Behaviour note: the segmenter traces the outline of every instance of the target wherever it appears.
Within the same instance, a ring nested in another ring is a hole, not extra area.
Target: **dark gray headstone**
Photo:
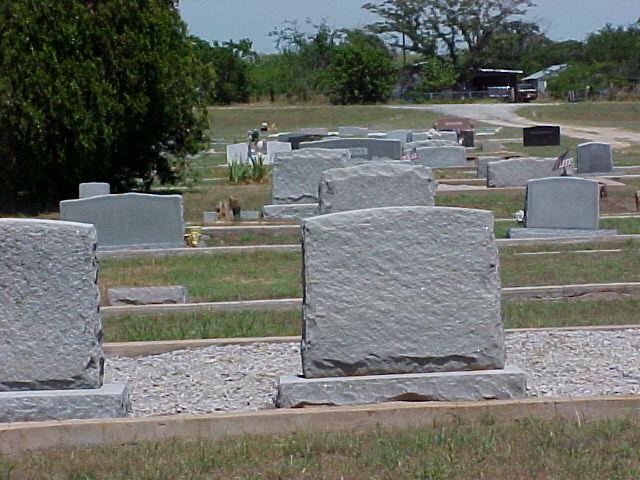
[[[576,168],[578,174],[603,173],[608,173],[613,171],[613,162],[611,145],[606,143],[590,142],[578,145],[577,149]]]
[[[538,146],[558,146],[561,144],[560,131],[560,126],[536,126],[523,129],[523,144],[525,147]]]

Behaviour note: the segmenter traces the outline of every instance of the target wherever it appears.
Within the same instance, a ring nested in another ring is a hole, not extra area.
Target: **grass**
[[[517,113],[522,116],[542,123],[546,122],[553,123],[567,123],[582,126],[611,127],[640,132],[640,102],[583,102],[574,104],[548,105],[539,108],[534,105],[518,109]]]
[[[299,310],[276,312],[202,312],[156,316],[148,315],[131,315],[115,318],[111,317],[103,319],[104,329],[104,342],[125,342],[248,337],[292,336],[301,334],[301,314]],[[640,309],[640,299],[623,299],[619,300],[502,301],[502,319],[505,328],[537,328],[626,324],[640,324],[640,318],[637,313]]]
[[[300,243],[300,234],[276,233],[278,234],[268,233],[263,234],[247,233],[239,234],[231,233],[217,236],[214,238],[206,238],[205,242],[207,246],[213,246],[264,245],[288,245]]]
[[[605,229],[616,229],[620,235],[640,234],[640,218],[626,218],[606,219],[600,219],[600,228]],[[511,228],[522,228],[522,226],[516,220],[509,222],[495,222],[494,226],[494,230],[496,238],[506,238],[507,231]]]
[[[554,478],[567,480],[590,479],[637,479],[640,475],[640,421],[629,419],[576,423],[556,418],[545,420],[526,419],[499,423],[492,417],[485,416],[477,420],[458,420],[445,424],[436,421],[429,427],[388,430],[380,428],[363,432],[296,434],[276,437],[248,436],[220,441],[188,441],[140,442],[128,446],[62,450],[30,454],[11,460],[0,460],[0,476],[25,480],[46,478],[53,479],[229,479],[233,478],[298,479],[418,479],[489,478],[497,480]]]
[[[491,192],[482,195],[462,193],[457,195],[435,196],[435,204],[439,206],[471,208],[493,211],[496,218],[514,218],[514,213],[519,210],[522,210],[524,206],[524,192],[520,192],[516,194],[511,194],[495,193]]]

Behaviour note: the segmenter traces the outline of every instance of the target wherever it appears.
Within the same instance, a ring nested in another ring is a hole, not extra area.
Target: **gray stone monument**
[[[333,149],[347,149],[352,150],[352,156],[369,160],[378,159],[383,159],[400,160],[402,153],[402,146],[401,141],[390,139],[360,138],[343,138],[339,139],[327,139],[319,141],[300,143],[300,149],[312,148]]]
[[[388,139],[396,140],[400,140],[400,141],[403,146],[408,142],[412,141],[412,130],[395,130],[393,131],[387,132],[386,137]]]
[[[412,164],[408,162],[367,162],[367,163],[351,167],[328,170],[322,173],[320,184],[320,211],[324,214],[362,209],[397,206],[434,206],[435,185],[431,170],[427,167]]]
[[[616,230],[599,230],[599,185],[597,181],[571,177],[553,177],[533,180],[527,182],[525,203],[525,228],[513,228],[509,230],[508,237],[515,238],[570,237],[577,236],[599,236],[616,235]]]
[[[102,327],[99,310],[99,293],[97,284],[96,231],[92,225],[57,221],[25,219],[0,219],[0,242],[3,246],[0,255],[0,370],[0,423],[81,418],[121,417],[126,415],[129,407],[127,387],[123,385],[103,385],[104,359],[101,341]]]
[[[80,199],[106,195],[110,195],[110,186],[108,183],[96,182],[92,182],[88,183],[83,183],[79,184],[79,197]]]
[[[438,147],[445,146],[457,147],[461,146],[456,142],[448,140],[431,139],[433,140],[422,140],[409,142],[405,144],[403,148],[405,152],[414,148]]]
[[[487,187],[524,187],[529,180],[558,176],[562,176],[563,170],[553,170],[557,160],[553,158],[518,157],[500,161],[488,163],[487,170]],[[569,175],[573,174],[573,170],[571,167],[566,169]]]
[[[493,153],[502,151],[504,148],[502,144],[499,140],[483,140],[481,143],[481,148],[483,152],[488,153]]]
[[[476,178],[480,179],[483,178],[487,178],[488,163],[501,161],[504,160],[502,157],[492,157],[485,156],[481,157],[477,157],[476,162]]]
[[[61,220],[94,224],[98,235],[98,249],[105,250],[140,248],[171,248],[184,246],[183,204],[181,195],[157,195],[133,193],[128,193],[74,200],[67,200],[60,202]]]
[[[465,148],[461,146],[441,146],[439,147],[425,147],[417,148],[418,159],[416,161],[418,164],[433,168],[441,168],[457,166],[465,166],[467,162]]]
[[[263,218],[268,221],[292,221],[299,222],[304,219],[319,215],[319,203],[308,203],[306,204],[279,204],[265,205],[262,210]]]
[[[606,143],[589,142],[578,145],[577,149],[576,168],[578,174],[609,173],[613,171],[613,162],[611,145]]]
[[[416,206],[358,210],[310,218],[302,224],[304,294],[302,354],[303,377],[290,376],[280,377],[276,404],[281,407],[359,404],[403,400],[475,400],[519,397],[525,394],[525,375],[516,368],[505,368],[505,351],[500,312],[499,258],[493,234],[493,216],[491,212],[467,209]]]

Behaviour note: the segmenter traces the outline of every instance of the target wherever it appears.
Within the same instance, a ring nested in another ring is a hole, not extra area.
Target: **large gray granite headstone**
[[[482,157],[477,157],[476,162],[476,178],[487,178],[487,163],[501,161],[505,159],[502,157],[498,157],[480,156]]]
[[[367,138],[341,138],[337,139],[327,139],[319,141],[300,143],[300,149],[312,148],[333,149],[348,149],[353,150],[352,156],[370,160],[375,159],[385,159],[400,160],[402,153],[402,145],[400,140]],[[361,149],[361,153],[354,150]]]
[[[417,148],[418,157],[416,161],[418,164],[433,168],[440,168],[456,166],[466,166],[466,152],[464,147],[458,146],[440,146],[438,147],[427,147]]]
[[[338,128],[338,133],[340,137],[367,137],[369,133],[368,128],[343,126]]]
[[[577,149],[576,168],[578,174],[601,173],[613,172],[613,162],[611,145],[606,143],[589,142],[578,145]]]
[[[297,203],[306,204],[318,202],[318,189],[321,173],[328,169],[345,167],[353,164],[350,151],[345,149],[329,149],[306,148],[289,152],[281,152],[275,155],[274,165],[272,172],[272,205]]]
[[[327,170],[322,173],[320,184],[320,209],[323,214],[370,208],[398,206],[433,206],[435,186],[430,168],[405,162],[373,162],[373,161],[351,167]]]
[[[598,229],[599,223],[599,185],[597,181],[570,177],[557,177],[532,180],[527,182],[525,206],[525,227],[530,228],[579,229]]]
[[[187,303],[187,289],[183,286],[155,286],[151,287],[138,287],[116,288],[111,288],[107,290],[107,296],[108,304],[112,306],[137,305],[164,304],[180,304]]]
[[[104,361],[101,341],[102,327],[99,312],[99,293],[97,283],[96,231],[93,225],[56,221],[25,219],[0,219],[0,364],[0,391],[80,389],[93,389],[102,387]]]
[[[529,180],[558,176],[562,175],[562,170],[552,170],[557,160],[553,158],[518,157],[489,163],[487,169],[487,187],[524,187]],[[567,173],[572,174],[573,168],[567,168]]]
[[[493,232],[493,213],[486,211],[455,208],[411,206],[358,210],[309,218],[302,223],[303,247],[303,328],[302,355],[303,371],[306,378],[497,369],[504,368],[505,356],[500,310],[499,260]]]
[[[91,182],[87,183],[83,183],[79,184],[79,197],[80,199],[93,197],[97,196],[108,195],[110,194],[110,187],[109,183],[97,182]]]
[[[183,204],[181,195],[157,195],[133,193],[129,193],[74,200],[67,200],[60,202],[61,220],[93,224],[96,228],[98,237],[98,246],[100,250],[131,248],[171,248],[184,246]]]
[[[388,139],[396,140],[400,140],[402,145],[406,144],[412,140],[412,130],[395,130],[387,132],[386,137]]]

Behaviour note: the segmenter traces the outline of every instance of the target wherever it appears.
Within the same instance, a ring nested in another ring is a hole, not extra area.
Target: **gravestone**
[[[458,144],[458,136],[456,132],[454,131],[439,131],[435,137],[433,138],[436,139],[443,140],[447,140],[455,143]]]
[[[487,178],[487,168],[488,163],[492,162],[496,162],[504,160],[502,157],[494,157],[485,156],[481,157],[476,157],[476,178],[480,179],[481,178]]]
[[[448,131],[446,130],[454,131],[473,130],[473,126],[469,118],[453,116],[445,116],[437,121],[434,125],[435,130],[439,130]]]
[[[305,143],[300,144],[301,149],[309,148],[332,149],[357,149],[355,156],[352,152],[352,156],[369,160],[376,159],[383,159],[400,160],[402,152],[402,145],[399,140],[387,139],[363,138],[348,138],[338,139],[329,139]]]
[[[288,152],[292,151],[292,147],[291,143],[287,142],[273,141],[267,141],[267,156],[268,154],[267,160],[263,163],[268,165],[272,165],[275,157],[275,154],[281,152]]]
[[[499,140],[483,140],[481,144],[482,151],[486,153],[492,153],[499,152],[503,150],[503,146]]]
[[[248,162],[248,143],[241,143],[237,144],[231,144],[226,146],[226,152],[227,164],[231,164],[235,162],[246,163]]]
[[[528,238],[590,236],[598,237],[617,234],[616,230],[605,230],[599,229],[599,185],[597,181],[571,177],[555,177],[532,180],[527,183],[525,203],[525,228],[511,228],[508,233],[509,238]]]
[[[187,303],[187,289],[183,286],[156,286],[152,287],[111,288],[107,290],[107,294],[108,304],[112,306],[137,305],[162,304],[182,304]]]
[[[559,146],[561,141],[560,134],[560,126],[536,126],[523,129],[523,144],[525,147],[542,146]]]
[[[158,195],[134,193],[128,193],[74,200],[67,200],[60,202],[61,220],[84,223],[89,223],[95,225],[98,237],[98,249],[103,250],[138,248],[171,248],[184,246],[183,202],[181,195]]]
[[[99,310],[99,292],[97,283],[96,230],[92,225],[57,221],[0,218],[0,243],[4,246],[0,252],[0,364],[0,423],[24,421],[125,416],[129,406],[127,388],[123,385],[103,385],[104,361],[101,339],[102,327]]]
[[[277,405],[283,407],[314,405],[340,405],[402,400],[473,400],[520,397],[525,393],[525,374],[514,368],[505,368],[505,351],[500,312],[499,258],[493,234],[493,214],[487,211],[454,208],[410,206],[358,210],[309,218],[302,223],[303,263],[303,335],[301,349],[303,377],[287,376],[279,378]]]
[[[605,173],[613,172],[612,148],[610,144],[594,142],[589,142],[578,145],[577,149],[576,168],[578,174]]]
[[[386,137],[387,139],[398,140],[401,142],[402,146],[411,141],[412,141],[412,130],[395,130],[393,131],[387,132]]]
[[[322,171],[334,168],[339,168],[352,165],[351,154],[347,149],[327,149],[306,148],[290,152],[277,153],[272,174],[272,204],[306,204],[318,202],[318,188]],[[264,214],[269,215],[268,208]]]
[[[358,137],[365,138],[368,136],[369,132],[368,128],[358,127],[352,127],[346,126],[344,127],[339,127],[338,131],[339,137]]]
[[[433,206],[435,187],[431,169],[420,165],[413,165],[408,162],[368,162],[363,164],[345,168],[327,170],[322,173],[319,192],[320,198],[320,213],[325,214],[353,210],[382,207],[422,205],[427,206]]]
[[[110,194],[110,187],[109,183],[95,182],[91,182],[87,183],[79,183],[79,197],[80,199],[93,197],[97,196],[108,195]]]
[[[460,132],[461,142],[462,140],[462,146],[466,147],[471,148],[475,147],[475,132],[472,130],[465,130]]]
[[[455,147],[460,146],[457,142],[453,142],[449,140],[432,139],[428,140],[421,140],[410,142],[405,144],[403,148],[405,152],[409,150],[416,148],[434,147],[447,146],[451,146]]]
[[[418,159],[416,161],[418,164],[433,168],[442,168],[456,166],[466,166],[466,152],[464,147],[458,146],[442,146],[440,147],[429,147],[417,148]]]
[[[553,170],[557,159],[551,158],[520,157],[488,163],[487,168],[487,187],[524,187],[529,180],[558,176],[562,175],[563,170]],[[567,167],[567,173],[572,174],[572,167]]]

